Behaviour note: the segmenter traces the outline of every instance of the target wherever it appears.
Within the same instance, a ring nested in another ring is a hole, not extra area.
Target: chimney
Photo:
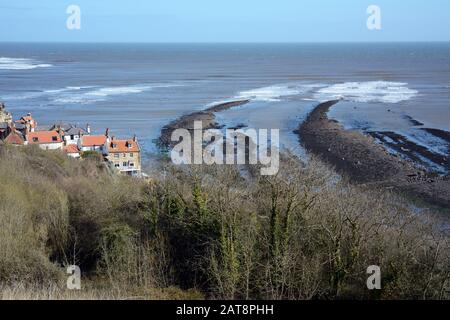
[[[136,134],[134,134],[133,139],[134,142],[137,142],[137,139]]]
[[[86,131],[89,135],[91,132],[91,128],[89,124],[88,123],[86,127]]]
[[[109,137],[109,128],[107,128],[105,134],[106,137]]]

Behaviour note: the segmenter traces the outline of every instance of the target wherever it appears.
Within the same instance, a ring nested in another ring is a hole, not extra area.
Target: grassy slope
[[[376,298],[448,298],[450,254],[448,237],[438,230],[436,222],[415,215],[395,196],[374,190],[363,190],[335,181],[333,172],[314,160],[306,167],[293,158],[284,156],[278,177],[260,178],[257,168],[248,168],[250,178],[243,178],[233,166],[180,168],[167,165],[148,182],[110,174],[95,160],[75,161],[57,152],[46,152],[33,148],[0,147],[0,298],[48,298],[52,299],[101,298],[237,298],[297,299]],[[83,274],[83,291],[76,293],[65,290],[65,266],[74,262],[81,267]],[[366,287],[366,268],[373,264],[381,266],[384,290],[370,293]]]

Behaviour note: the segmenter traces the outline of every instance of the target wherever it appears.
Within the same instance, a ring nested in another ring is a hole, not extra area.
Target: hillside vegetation
[[[288,155],[283,155],[279,175],[271,177],[261,177],[256,167],[212,166],[177,167],[163,163],[149,181],[111,174],[101,163],[94,159],[75,161],[58,152],[46,152],[30,147],[18,148],[0,145],[0,298],[73,299],[81,298],[222,299],[450,299],[450,245],[448,237],[427,212],[417,214],[400,199],[384,191],[358,189],[337,178],[330,169],[313,159],[306,166]],[[65,267],[72,264],[80,265],[82,272],[82,291],[67,291]],[[371,265],[381,266],[382,290],[368,291],[366,268]]]

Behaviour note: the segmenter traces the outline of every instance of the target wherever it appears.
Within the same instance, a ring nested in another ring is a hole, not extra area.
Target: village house
[[[69,130],[65,131],[64,130],[63,136],[64,140],[67,145],[71,144],[74,145],[78,145],[78,142],[81,137],[85,135],[89,135],[89,129],[87,130],[80,128],[76,126],[72,126]]]
[[[63,151],[70,157],[75,158],[77,159],[81,157],[81,153],[77,145],[71,144],[69,144],[63,147]]]
[[[94,151],[98,152],[102,154],[105,154],[108,137],[105,135],[83,135],[78,141],[78,148],[83,152],[90,151]]]
[[[136,136],[131,139],[117,139],[114,137],[109,137],[109,130],[107,129],[104,135],[91,135],[91,130],[89,124],[85,129],[69,124],[59,122],[47,127],[38,127],[37,122],[30,113],[14,122],[11,113],[6,112],[4,104],[0,103],[0,142],[15,145],[36,145],[45,150],[61,150],[68,156],[76,159],[81,158],[84,152],[97,152],[113,167],[121,173],[133,176],[142,177],[140,147],[138,142]]]
[[[108,142],[106,158],[114,167],[122,173],[127,174],[133,176],[141,176],[141,161],[140,148],[136,136],[132,139],[125,140],[115,139],[113,136]]]
[[[31,113],[28,113],[26,116],[22,117],[18,120],[15,122],[16,128],[17,129],[23,131],[23,132],[25,135],[29,132],[34,132],[37,126],[37,121],[33,118]]]
[[[26,139],[26,144],[31,145],[38,145],[41,149],[46,150],[62,150],[64,145],[61,135],[56,131],[37,131],[35,132],[31,132],[27,134]]]
[[[11,113],[7,112],[5,109],[5,105],[2,103],[0,103],[0,140],[4,140],[9,134],[10,132],[10,128],[12,121],[12,117]]]
[[[9,124],[12,123],[12,114],[6,111],[5,106],[4,104],[0,102],[0,123],[5,123]]]
[[[3,140],[3,142],[8,144],[15,145],[25,145],[26,143],[25,139],[22,133],[19,131],[15,129],[14,125],[11,126],[7,128],[7,133]]]
[[[0,140],[4,140],[9,133],[10,125],[8,123],[4,122],[0,122]]]
[[[90,133],[90,128],[88,124],[86,128],[86,129],[76,126],[76,125],[60,123],[57,123],[50,127],[50,130],[55,130],[61,134],[64,141],[65,145],[73,144],[74,145],[78,145],[80,138],[84,135],[89,135]]]

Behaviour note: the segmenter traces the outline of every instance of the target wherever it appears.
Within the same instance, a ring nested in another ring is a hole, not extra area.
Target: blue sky
[[[313,0],[129,0],[38,0],[0,0],[0,41],[129,42],[318,42],[341,41],[349,42],[386,41],[450,41],[450,1],[446,0]],[[367,15],[366,8],[373,3],[381,8],[382,18],[382,29],[378,31],[369,31],[366,26]],[[72,4],[80,5],[81,11],[81,30],[67,30],[66,25],[67,16],[66,8]]]

